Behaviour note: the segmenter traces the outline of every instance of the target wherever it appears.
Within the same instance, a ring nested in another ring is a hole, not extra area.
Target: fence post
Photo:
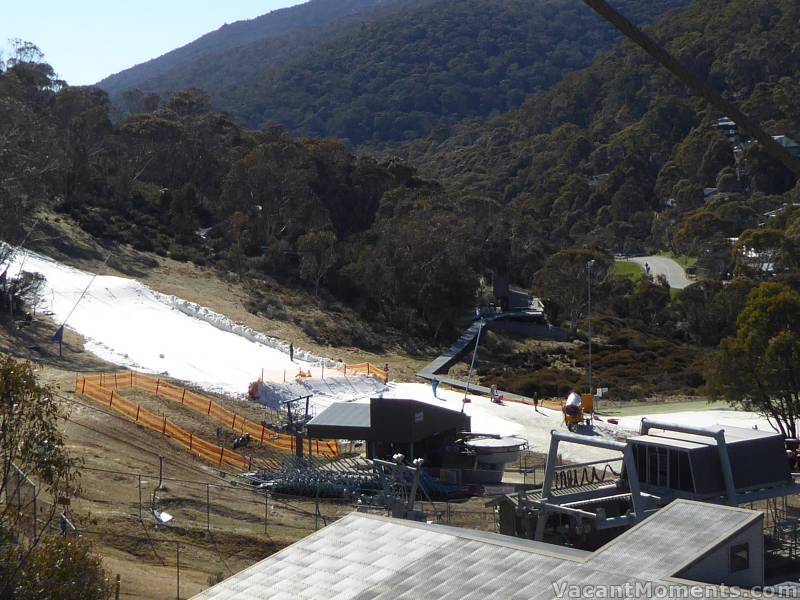
[[[157,379],[156,389],[155,391],[155,395],[158,395],[160,384],[160,379],[161,378]]]
[[[83,394],[85,391],[86,378],[84,375],[82,382],[82,386],[81,393]]]
[[[114,391],[112,388],[110,396],[109,407],[111,407],[113,403]]]
[[[231,429],[235,431],[236,417],[236,413],[233,413],[233,417],[232,422]]]
[[[162,484],[163,476],[163,461],[164,457],[161,455],[159,455],[159,483],[157,488],[158,490],[162,490],[163,488]]]
[[[189,449],[192,450],[193,444],[193,432],[190,432]]]
[[[181,401],[181,403],[183,406],[186,393],[186,389],[184,386]]]
[[[177,600],[180,600],[180,542],[176,540],[176,565],[177,587]]]
[[[207,415],[210,415],[210,411],[212,406],[212,400],[209,399],[209,402],[207,411]]]
[[[138,422],[140,411],[141,405],[137,405],[137,409],[135,421],[137,424]]]
[[[220,446],[220,452],[219,465],[221,466],[222,464],[224,452],[224,447],[222,446]]]
[[[262,423],[262,429],[260,441],[260,444],[263,446],[264,437],[265,433],[265,427]]]
[[[134,386],[134,372],[132,371],[130,371],[130,378],[131,384],[130,384],[133,389]]]
[[[117,374],[115,371],[114,376],[114,387],[116,390],[117,386]]]
[[[163,418],[163,424],[162,435],[166,435],[166,429],[167,419],[165,415]]]
[[[368,376],[371,375],[370,370],[370,363],[367,363],[367,372]]]
[[[142,513],[143,509],[142,502],[142,485],[141,474],[138,474],[138,485],[139,507],[139,520],[142,521],[143,517]]]
[[[37,503],[37,492],[35,484],[33,487],[33,519],[32,524],[33,534],[33,538],[36,539],[37,533],[38,508]]]
[[[211,533],[210,532],[210,511],[211,513],[210,506],[210,484],[207,483],[207,532]]]

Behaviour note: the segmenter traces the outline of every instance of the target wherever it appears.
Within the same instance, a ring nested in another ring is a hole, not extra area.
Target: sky
[[[60,77],[73,85],[93,84],[109,75],[168,52],[228,23],[253,18],[277,9],[301,3],[306,0],[138,0],[134,1],[108,0],[29,0],[11,3],[4,11],[0,24],[0,44],[4,57],[8,57],[8,40],[17,38],[34,43],[44,52],[46,61],[51,64]]]

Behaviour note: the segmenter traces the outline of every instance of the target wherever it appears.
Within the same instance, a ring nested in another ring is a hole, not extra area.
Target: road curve
[[[647,256],[643,257],[628,257],[623,260],[637,263],[645,269],[645,265],[649,265],[651,275],[655,276],[664,275],[671,288],[683,289],[692,284],[694,282],[688,278],[682,266],[671,258],[660,256]]]

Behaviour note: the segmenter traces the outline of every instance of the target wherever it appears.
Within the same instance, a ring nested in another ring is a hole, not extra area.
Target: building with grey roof
[[[313,599],[340,600],[481,600],[489,598],[528,600],[564,597],[662,597],[665,590],[673,592],[665,597],[702,597],[693,594],[691,587],[724,584],[750,588],[764,583],[762,513],[740,508],[677,500],[593,553],[496,534],[353,513],[193,597],[197,600]]]

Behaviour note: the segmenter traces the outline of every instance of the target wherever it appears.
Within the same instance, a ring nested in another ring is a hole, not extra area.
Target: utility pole
[[[588,392],[592,395],[592,322],[591,299],[591,291],[592,287],[591,276],[591,270],[596,260],[592,259],[587,262],[587,280],[588,302],[588,388]]]
[[[468,395],[470,384],[480,338],[482,330],[485,324],[483,317],[478,322],[478,331],[468,374],[467,382],[463,399],[461,412],[464,413],[464,405],[469,402]]]

